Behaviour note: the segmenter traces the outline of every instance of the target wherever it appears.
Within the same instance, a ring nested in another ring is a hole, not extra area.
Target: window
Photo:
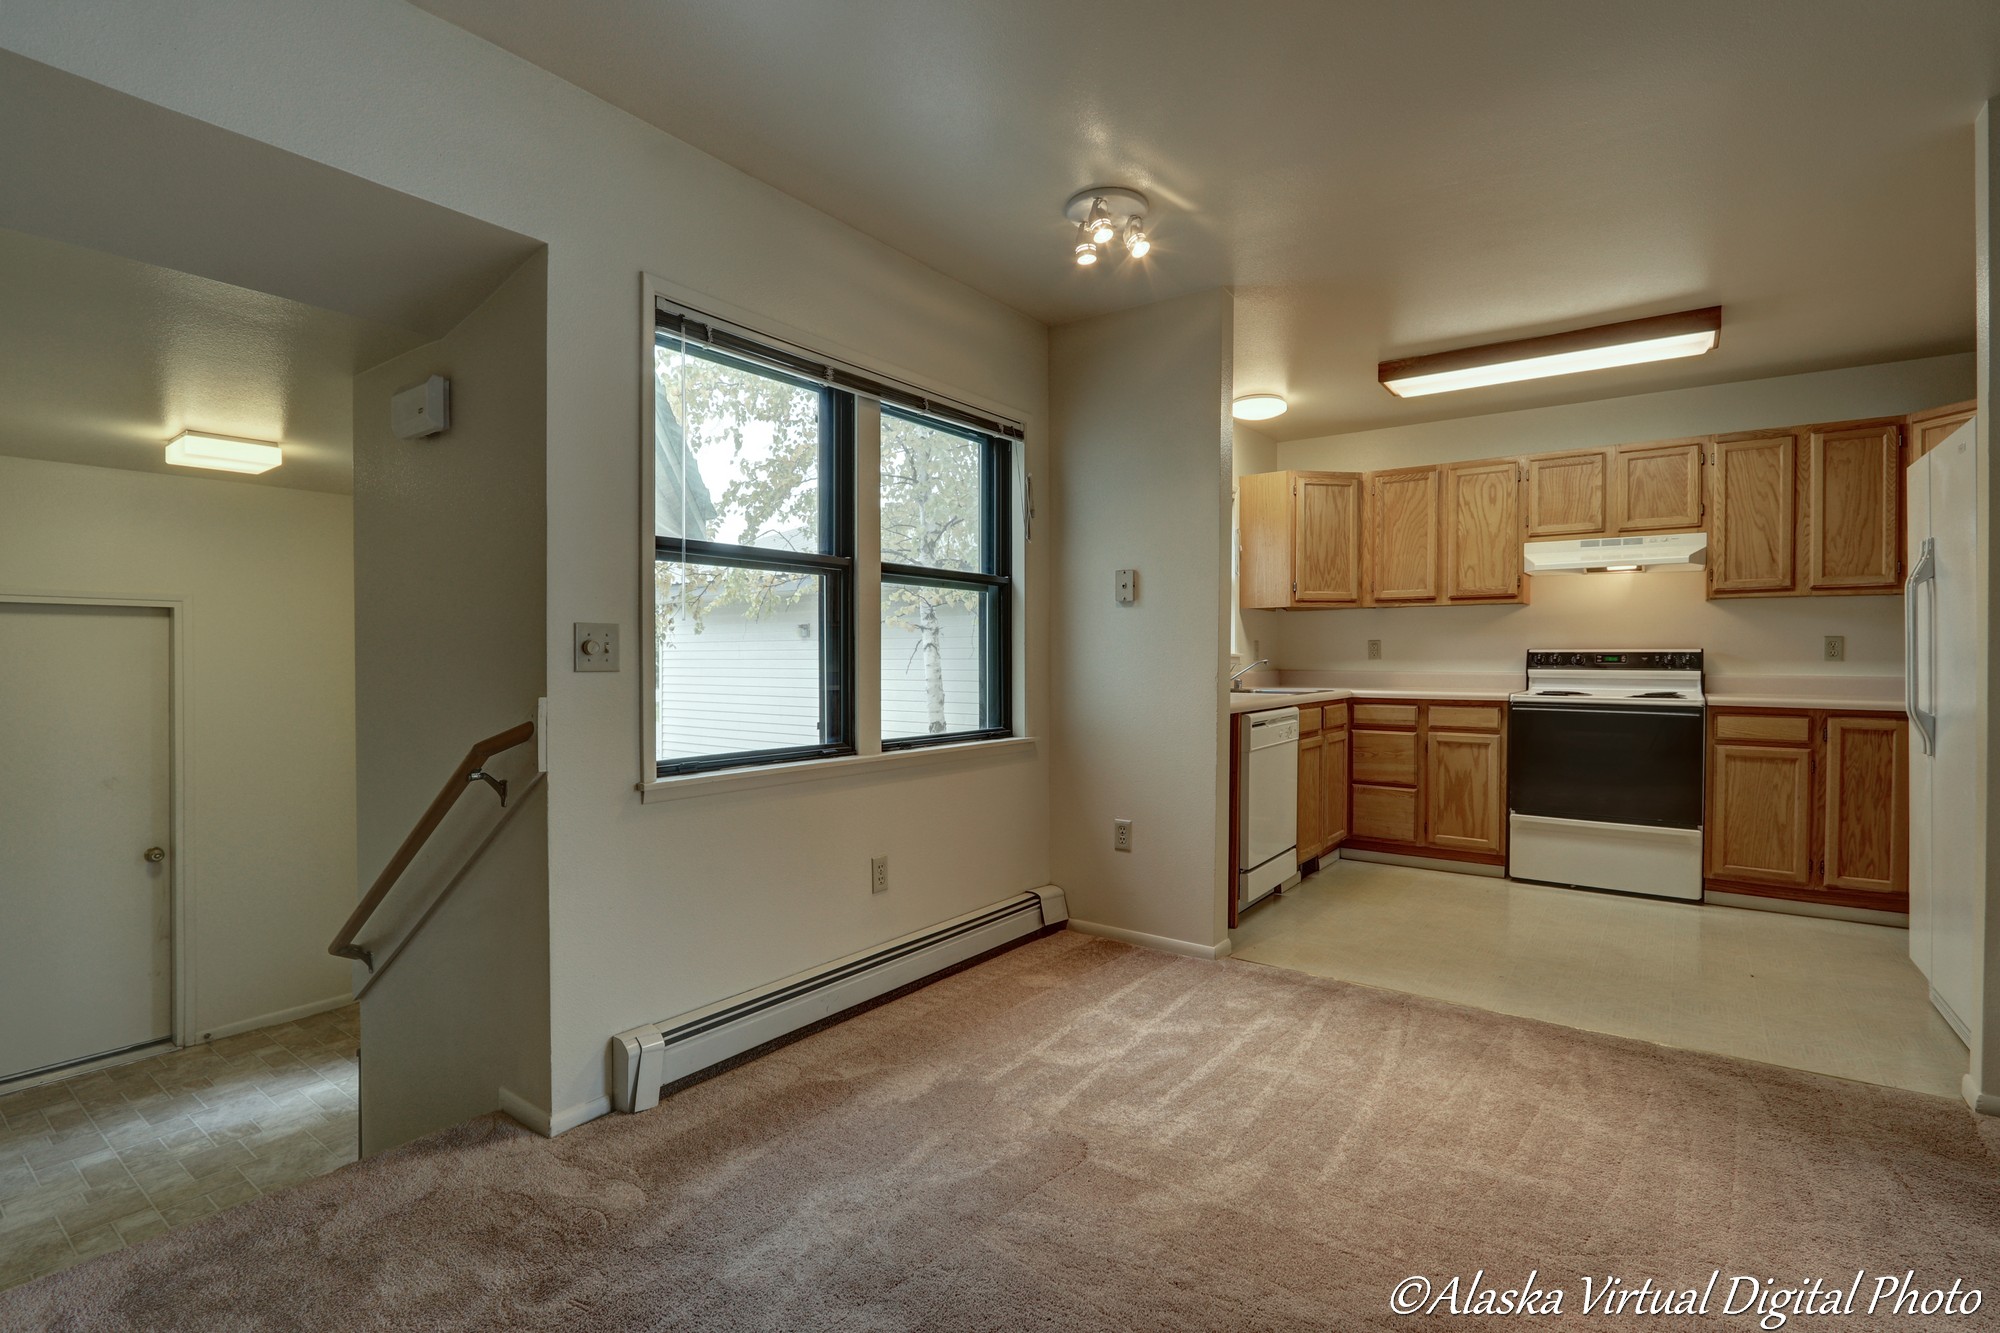
[[[852,753],[853,481],[853,397],[663,333],[655,341],[655,651],[657,667],[658,769],[662,775],[738,764]]]
[[[881,630],[881,717],[884,748],[1007,733],[1008,696],[1005,688],[1011,608],[1009,598],[1007,450],[1006,441],[885,407],[880,430]]]
[[[1019,429],[704,322],[660,303],[655,331],[654,518],[655,764],[659,777],[1011,735],[1011,439]],[[857,732],[855,660],[868,635],[879,635],[881,724]],[[864,523],[880,531],[880,565],[857,563],[855,532]],[[879,577],[880,616],[857,624],[856,590]],[[856,492],[856,457],[879,459],[880,487],[871,495]],[[881,413],[857,411],[862,396],[881,401]]]

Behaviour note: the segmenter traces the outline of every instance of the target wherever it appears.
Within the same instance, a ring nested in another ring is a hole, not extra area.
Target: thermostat
[[[393,432],[400,438],[410,439],[429,437],[449,428],[450,394],[450,381],[441,375],[434,375],[422,383],[395,394],[391,400]]]

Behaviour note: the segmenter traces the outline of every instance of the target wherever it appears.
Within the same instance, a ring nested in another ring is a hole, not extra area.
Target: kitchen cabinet
[[[1525,600],[1522,554],[1521,466],[1513,459],[1447,464],[1443,470],[1443,523],[1445,539],[1445,599],[1452,602],[1500,602]]]
[[[1963,402],[1912,414],[1905,419],[1904,435],[1906,444],[1904,463],[1906,467],[1928,452],[1975,415],[1977,405],[1976,400]]]
[[[1363,474],[1307,471],[1289,471],[1244,476],[1238,480],[1239,600],[1244,609],[1299,609],[1360,605],[1364,597]]]
[[[1795,430],[1719,436],[1711,454],[1708,590],[1710,596],[1790,594],[1796,587],[1796,550],[1799,437]]]
[[[1803,512],[1805,526],[1806,586],[1811,593],[1892,593],[1900,591],[1902,539],[1902,458],[1900,426],[1892,421],[1814,429],[1807,436],[1806,497]]]
[[[1611,469],[1613,523],[1618,534],[1699,531],[1704,521],[1704,458],[1709,442],[1704,438],[1622,446],[1613,454]]]
[[[1572,539],[1604,535],[1610,530],[1609,498],[1612,451],[1606,448],[1530,456],[1524,464],[1525,505],[1525,539],[1532,540]]]
[[[1442,470],[1438,465],[1369,473],[1367,497],[1371,599],[1376,604],[1436,602],[1440,598],[1439,559],[1439,519]]]
[[[1324,739],[1321,730],[1321,709],[1317,705],[1300,708],[1301,720],[1298,753],[1297,809],[1296,818],[1296,857],[1301,866],[1320,854],[1324,836],[1325,795],[1323,753]]]
[[[1350,735],[1346,718],[1347,703],[1326,704],[1322,748],[1322,788],[1324,799],[1321,823],[1321,855],[1344,844],[1349,835],[1349,775]]]
[[[1504,705],[1496,703],[1356,701],[1352,704],[1349,844],[1367,849],[1491,864],[1504,864],[1506,822]]]
[[[1711,708],[1705,861],[1707,890],[1905,912],[1908,906],[1908,778],[1907,725],[1900,714]]]

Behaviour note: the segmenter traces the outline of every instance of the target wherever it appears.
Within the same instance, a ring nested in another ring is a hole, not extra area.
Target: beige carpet
[[[2000,1287],[2000,1174],[1988,1132],[1953,1101],[1584,1033],[1246,964],[1193,962],[1066,933],[1039,941],[678,1094],[655,1113],[603,1119],[551,1143],[489,1117],[0,1295],[0,1328],[993,1330],[1521,1328],[1537,1320],[1392,1316],[1391,1289],[1410,1275],[1539,1281],[1566,1292],[1562,1327],[1753,1329],[1754,1320],[1583,1316],[1583,1276],[1694,1286],[1733,1273],[1846,1286],[1856,1270]],[[2000,1291],[1970,1320],[1795,1319],[1790,1328],[1996,1327]]]

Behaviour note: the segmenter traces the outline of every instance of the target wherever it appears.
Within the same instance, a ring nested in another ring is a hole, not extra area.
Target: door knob
[[[155,846],[148,849],[144,854],[144,858],[147,862],[157,864],[164,860],[166,855],[165,848]]]

